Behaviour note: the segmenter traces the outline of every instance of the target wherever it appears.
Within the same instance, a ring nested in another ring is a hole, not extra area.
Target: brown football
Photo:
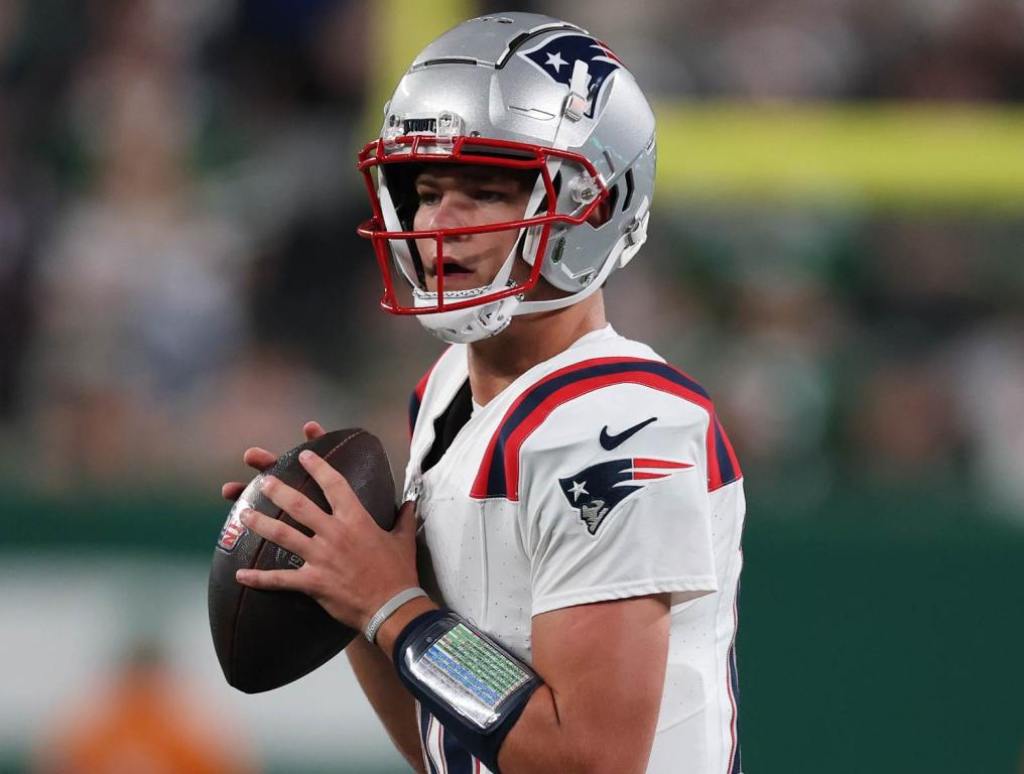
[[[229,685],[250,694],[280,687],[312,671],[341,651],[359,633],[335,620],[313,599],[299,592],[254,590],[236,583],[235,572],[241,568],[272,569],[297,569],[303,560],[243,527],[238,516],[248,506],[312,535],[259,492],[261,480],[269,473],[302,492],[329,514],[330,508],[321,490],[297,460],[300,451],[311,448],[344,475],[368,512],[383,529],[392,529],[396,515],[394,483],[387,455],[379,439],[366,431],[358,428],[337,430],[297,446],[280,457],[271,468],[253,478],[230,511],[215,547],[209,580],[208,595],[209,618],[215,650]]]

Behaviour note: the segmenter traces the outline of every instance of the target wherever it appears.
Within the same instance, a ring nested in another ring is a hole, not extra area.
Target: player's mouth
[[[447,258],[443,261],[444,287],[450,290],[461,290],[477,287],[479,283],[475,279],[475,270],[455,261]],[[432,263],[425,266],[430,291],[436,290],[438,274],[436,264]]]
[[[444,260],[442,266],[446,278],[462,274],[473,274],[472,270],[456,262],[449,260]]]

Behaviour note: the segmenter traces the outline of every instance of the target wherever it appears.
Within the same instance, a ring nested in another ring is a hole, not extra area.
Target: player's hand
[[[249,508],[240,514],[243,524],[257,534],[302,558],[305,564],[293,570],[239,570],[235,576],[239,583],[258,589],[300,591],[314,598],[332,617],[349,626],[362,631],[376,611],[399,591],[418,585],[415,536],[416,530],[414,503],[405,502],[392,531],[381,529],[362,505],[342,474],[313,452],[302,452],[299,461],[322,489],[332,512],[326,513],[299,491],[269,475],[263,482],[263,494],[295,520],[312,530],[314,535],[309,537],[282,521],[273,519]]]
[[[275,463],[278,455],[260,447],[252,447],[243,452],[243,462],[258,472],[263,472]],[[229,501],[235,502],[248,484],[240,482],[228,482],[222,485],[221,492],[222,496]],[[317,438],[325,434],[324,428],[317,421],[309,421],[304,424],[303,433],[307,441]]]

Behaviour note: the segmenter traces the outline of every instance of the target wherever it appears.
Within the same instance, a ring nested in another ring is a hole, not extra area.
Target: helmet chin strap
[[[386,179],[382,172],[378,187],[378,196],[386,230],[399,231],[403,229]],[[406,240],[393,240],[388,243],[392,253],[392,261],[412,287],[416,287],[416,278],[409,272],[414,270],[414,263],[410,249]]]
[[[633,227],[622,236],[613,247],[601,268],[585,288],[570,295],[556,299],[521,302],[512,313],[515,315],[551,311],[567,307],[580,302],[599,290],[613,271],[626,265],[646,242],[649,219],[650,202],[646,197],[639,206],[633,222]]]
[[[537,260],[542,260],[543,256],[537,254],[540,241],[540,235],[544,226],[533,226],[525,230],[525,237],[523,241],[523,260],[532,267]],[[541,175],[538,175],[533,191],[525,209],[525,217],[531,217],[541,214],[537,211],[548,192]],[[549,179],[554,180],[562,165],[562,159],[551,157],[546,162]]]
[[[567,296],[553,299],[520,302],[512,314],[517,315],[553,311],[571,306],[584,300],[601,288],[617,265],[627,244],[627,240],[625,236],[618,241],[599,271],[585,288]]]
[[[483,306],[419,316],[420,323],[428,330],[449,343],[469,343],[496,335],[508,326],[513,316],[558,310],[581,302],[600,289],[613,271],[629,261],[645,240],[647,219],[646,207],[639,220],[638,233],[629,232],[618,240],[599,271],[585,288],[565,297],[544,300],[522,301],[517,297],[504,298]],[[517,254],[514,248],[494,279],[488,286],[458,293],[460,299],[471,298],[504,286],[508,279]],[[417,306],[437,305],[437,294],[413,291]]]

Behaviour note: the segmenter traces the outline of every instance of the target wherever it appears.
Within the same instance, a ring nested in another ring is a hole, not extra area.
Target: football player
[[[400,521],[390,534],[376,527],[340,474],[310,452],[301,461],[324,489],[334,513],[327,515],[296,491],[268,477],[265,494],[315,533],[312,538],[250,510],[242,518],[247,527],[304,558],[301,570],[239,572],[238,581],[255,588],[300,590],[315,597],[333,616],[367,635],[347,648],[353,669],[394,741],[414,767],[425,772],[681,772],[733,774],[740,771],[734,644],[744,502],[740,466],[706,391],[643,344],[619,336],[605,320],[604,281],[633,258],[645,240],[656,168],[653,112],[629,71],[607,45],[573,24],[528,13],[468,20],[428,45],[412,64],[386,107],[383,131],[358,157],[372,205],[372,218],[359,229],[373,246],[384,281],[383,307],[411,317],[451,345],[415,389],[410,406],[411,449]],[[244,459],[261,470],[275,460],[265,449],[250,449]],[[242,484],[228,484],[224,495],[236,498]],[[308,438],[324,430],[309,422]]]

